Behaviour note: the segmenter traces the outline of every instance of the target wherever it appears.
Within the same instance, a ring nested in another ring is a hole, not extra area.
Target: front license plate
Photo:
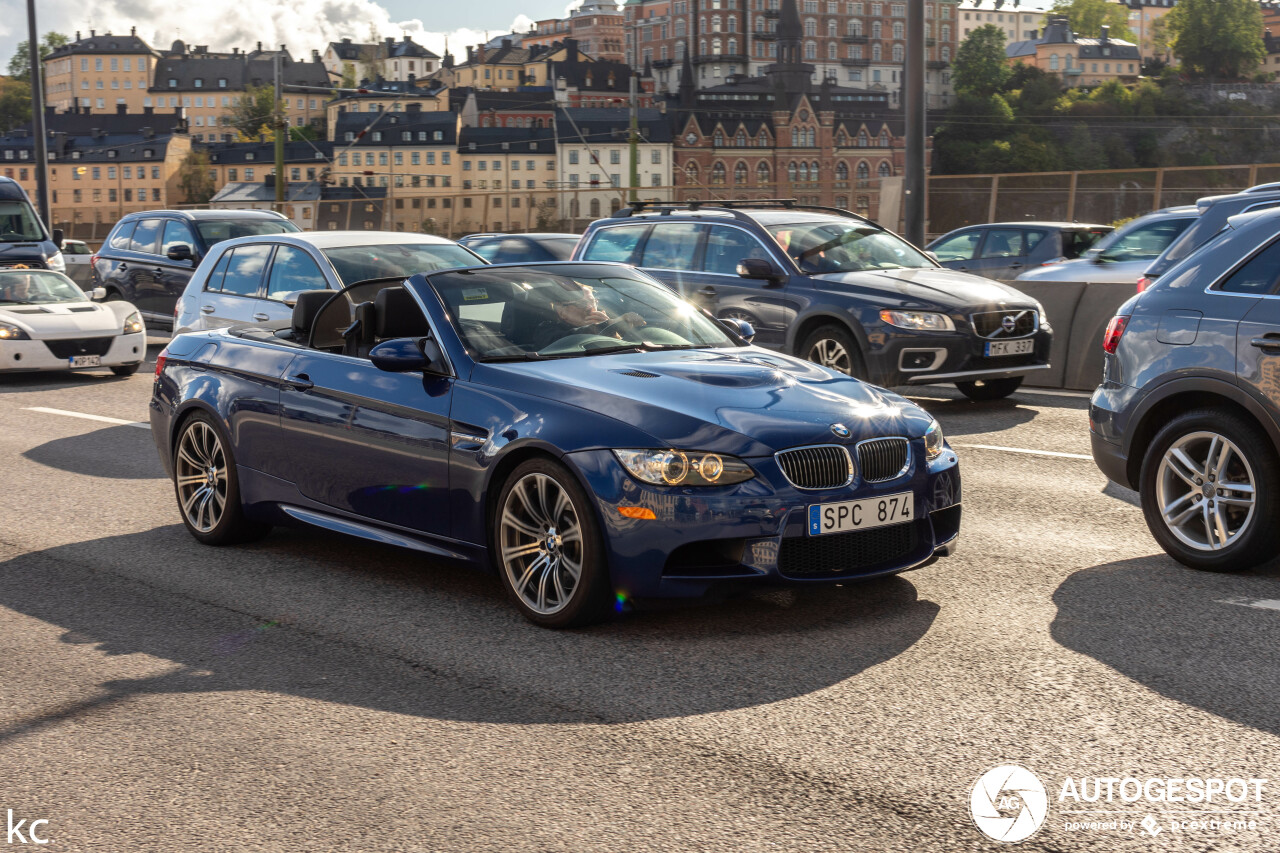
[[[1034,339],[1029,339],[1010,341],[990,341],[986,343],[985,356],[996,356],[1013,355],[1030,353],[1034,351]]]
[[[81,356],[73,356],[68,359],[70,368],[80,368],[99,367],[101,364],[101,357],[96,355],[83,355]]]
[[[868,529],[911,521],[914,517],[913,493],[907,492],[880,497],[835,503],[810,505],[808,509],[809,535],[818,535]]]

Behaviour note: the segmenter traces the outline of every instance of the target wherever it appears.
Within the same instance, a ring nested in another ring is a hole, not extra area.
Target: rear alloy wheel
[[[1009,377],[1011,378],[956,382],[957,388],[968,398],[975,401],[988,401],[1002,399],[1014,393],[1021,385],[1023,377]]]
[[[494,516],[492,542],[499,575],[509,596],[528,620],[545,627],[564,628],[585,625],[602,620],[609,613],[610,585],[598,528],[587,496],[572,475],[560,465],[548,459],[536,459],[520,464],[506,481]]]
[[[240,500],[237,473],[233,456],[220,428],[208,415],[198,412],[185,421],[180,430],[174,454],[174,480],[176,494],[184,524],[195,538],[208,545],[236,544],[260,538],[270,530],[270,526],[245,518]]]
[[[1147,449],[1140,478],[1141,505],[1149,528],[1166,553],[1192,568],[1214,571],[1246,570],[1275,556],[1280,530],[1275,523],[1275,490],[1280,484],[1280,461],[1267,438],[1252,424],[1231,412],[1200,410],[1180,415],[1159,431]]]
[[[860,350],[850,334],[843,328],[833,325],[826,325],[815,330],[806,337],[800,348],[801,357],[832,370],[861,379],[865,379],[866,373]]]

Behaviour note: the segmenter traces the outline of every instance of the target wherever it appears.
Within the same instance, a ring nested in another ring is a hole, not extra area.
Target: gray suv
[[[1242,570],[1275,557],[1280,543],[1280,395],[1280,208],[1233,216],[1202,248],[1167,269],[1155,285],[1125,303],[1111,322],[1104,341],[1104,379],[1090,403],[1091,443],[1095,462],[1110,479],[1139,492],[1144,515],[1151,532],[1167,553],[1188,566],[1215,571]]]
[[[1148,267],[1138,282],[1139,291],[1146,289],[1176,264],[1188,257],[1207,241],[1222,230],[1229,218],[1236,215],[1280,206],[1280,190],[1269,190],[1258,188],[1230,195],[1210,196],[1199,199],[1196,203],[1198,214],[1192,224],[1180,233]]]

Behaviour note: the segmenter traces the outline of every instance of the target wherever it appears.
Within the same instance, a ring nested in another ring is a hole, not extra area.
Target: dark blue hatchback
[[[884,386],[952,382],[971,399],[1001,399],[1016,390],[1025,377],[1047,369],[1052,331],[1039,303],[1004,284],[944,268],[908,242],[871,221],[840,209],[807,207],[785,200],[672,204],[639,202],[589,226],[574,254],[576,260],[625,262],[644,269],[717,317],[744,318],[757,330],[757,344]]]
[[[584,623],[646,598],[698,596],[717,588],[763,582],[810,584],[863,578],[916,568],[952,551],[960,528],[960,481],[957,463],[933,417],[904,398],[808,362],[755,347],[642,272],[619,264],[560,263],[478,267],[354,285],[336,294],[302,293],[290,329],[245,328],[177,336],[159,358],[150,417],[161,458],[173,478],[182,521],[198,540],[220,545],[263,535],[271,524],[310,524],[494,568],[515,605],[532,621],[554,628]]]

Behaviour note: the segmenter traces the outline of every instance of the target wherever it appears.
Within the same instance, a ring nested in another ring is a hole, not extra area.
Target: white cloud
[[[37,16],[39,32],[58,31],[71,36],[77,31],[87,38],[90,28],[99,32],[128,33],[133,25],[138,27],[137,34],[157,49],[168,49],[174,40],[181,39],[189,45],[206,45],[213,51],[228,51],[233,47],[252,50],[260,40],[266,48],[285,44],[295,58],[308,58],[312,49],[323,52],[328,43],[346,37],[364,43],[373,31],[382,37],[407,35],[437,53],[443,55],[446,39],[454,56],[465,55],[465,46],[484,42],[484,30],[464,28],[446,32],[430,30],[421,19],[394,21],[386,8],[371,0],[257,0],[247,3],[161,2],[157,0],[100,0],[88,6],[80,0],[41,0]],[[26,30],[0,23],[0,50],[11,56]],[[511,27],[524,32],[532,21],[524,15],[517,16]]]

